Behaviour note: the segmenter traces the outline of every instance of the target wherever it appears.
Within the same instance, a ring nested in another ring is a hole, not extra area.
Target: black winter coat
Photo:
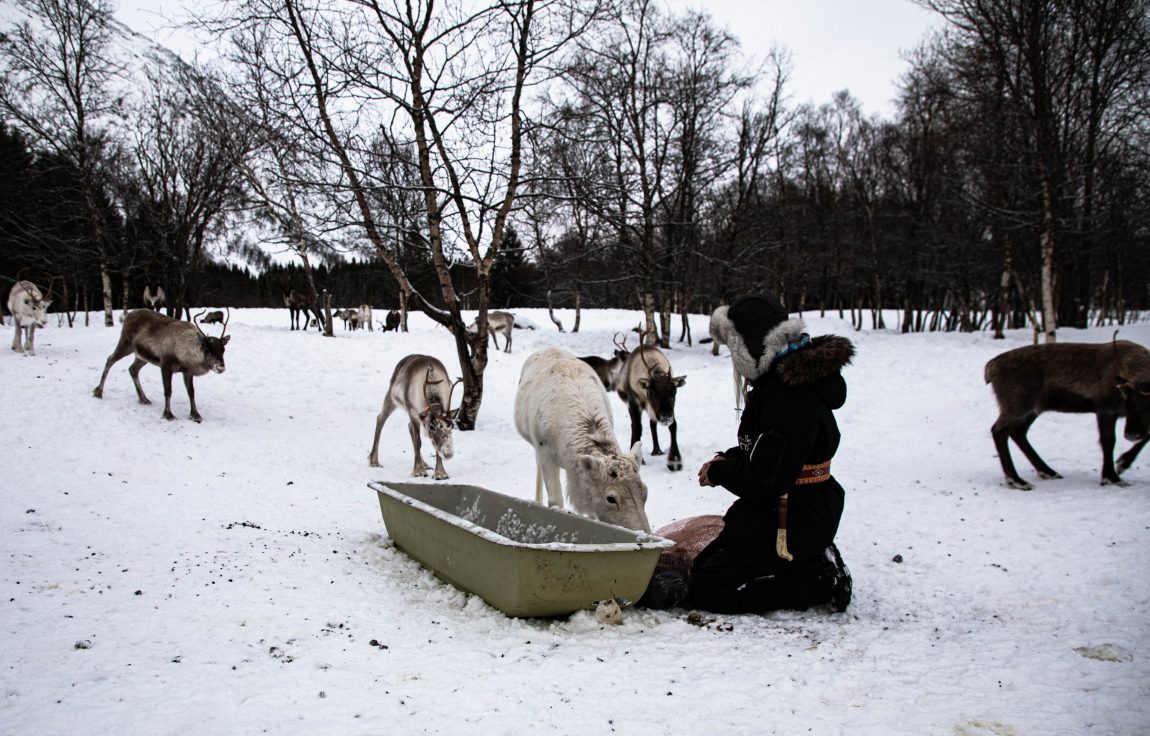
[[[803,465],[818,464],[831,459],[839,446],[840,434],[833,412],[846,402],[846,384],[839,371],[853,357],[853,347],[847,339],[835,336],[814,337],[810,346],[775,360],[767,371],[752,383],[738,431],[739,445],[720,453],[724,459],[710,464],[708,479],[739,497],[727,511],[721,539],[725,544],[737,545],[765,563],[775,558],[778,497],[788,493],[788,547],[798,563],[815,558],[833,541],[843,509],[845,491],[833,477],[825,482],[801,485],[795,484]]]

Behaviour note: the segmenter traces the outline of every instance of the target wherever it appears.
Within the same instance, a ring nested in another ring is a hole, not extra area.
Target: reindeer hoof
[[[145,397],[139,399],[138,403],[141,405],[151,405],[152,403],[150,400]]]
[[[166,413],[162,414],[162,418],[166,420],[171,421],[175,420],[176,418],[174,415],[169,412],[164,412]]]
[[[196,414],[197,415],[191,415],[190,418],[193,421],[197,423],[201,423],[202,422],[202,418],[200,415]]]
[[[681,459],[674,459],[668,461],[667,466],[670,471],[678,471],[682,470],[683,465]]]
[[[369,466],[372,467],[380,467],[377,458],[373,457],[369,457]]]
[[[652,457],[653,456],[660,456],[664,454],[664,453],[665,452],[660,449],[656,449],[651,452]]]
[[[1019,490],[1026,491],[1033,490],[1033,486],[1025,481],[1019,480],[1007,480],[1006,486]]]
[[[1103,478],[1100,485],[1104,486],[1109,485],[1114,485],[1120,487],[1130,487],[1131,483],[1128,481],[1120,479],[1121,478],[1111,479]]]
[[[1054,471],[1049,472],[1040,472],[1039,477],[1045,480],[1063,479],[1063,477],[1058,473]]]
[[[434,480],[445,480],[449,479],[449,474],[445,473],[437,473],[433,475]]]

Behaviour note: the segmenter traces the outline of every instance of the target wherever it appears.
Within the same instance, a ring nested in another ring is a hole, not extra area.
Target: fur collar
[[[805,324],[801,318],[793,317],[776,326],[763,338],[763,351],[758,361],[754,359],[741,335],[723,309],[712,316],[714,332],[730,349],[732,361],[737,372],[751,383],[767,372],[775,358],[790,342],[798,340],[805,331]],[[790,354],[780,361],[778,372],[783,381],[789,384],[798,385],[809,382],[836,371],[848,364],[854,355],[854,347],[848,339],[831,335],[812,338],[811,345]]]

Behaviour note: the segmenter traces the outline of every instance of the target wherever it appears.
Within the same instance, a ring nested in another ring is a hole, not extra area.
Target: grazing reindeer
[[[673,471],[682,470],[682,461],[677,442],[677,424],[674,412],[677,388],[685,384],[685,376],[673,377],[670,364],[664,353],[656,347],[641,345],[630,353],[615,384],[615,388],[620,398],[627,404],[631,421],[631,443],[641,442],[642,431],[641,416],[644,411],[648,414],[653,444],[652,456],[663,455],[656,432],[657,422],[669,426],[670,443],[667,455],[667,468]]]
[[[306,330],[309,325],[309,313],[312,307],[312,300],[308,293],[293,289],[289,291],[283,290],[283,299],[285,306],[289,308],[291,317],[291,330],[301,329]]]
[[[200,324],[222,324],[224,321],[224,313],[220,310],[214,310],[206,313],[202,319],[199,320]]]
[[[31,356],[35,356],[34,345],[34,336],[36,327],[46,327],[47,310],[52,300],[46,300],[36,285],[26,280],[20,280],[13,285],[8,296],[7,306],[15,325],[15,333],[12,345],[12,350]]]
[[[166,295],[162,286],[157,286],[153,293],[149,285],[146,285],[143,294],[143,301],[146,308],[158,312],[166,305]]]
[[[361,329],[366,326],[367,330],[373,332],[372,311],[371,305],[367,304],[361,304],[358,310],[357,316],[358,324]]]
[[[1008,351],[990,360],[985,367],[984,378],[992,387],[1000,408],[1000,414],[992,428],[992,434],[1008,487],[1024,490],[1033,488],[1015,470],[1007,440],[1012,438],[1044,480],[1062,477],[1040,458],[1027,439],[1027,430],[1042,412],[1051,411],[1096,414],[1103,455],[1101,484],[1129,485],[1118,476],[1130,466],[1150,436],[1150,351],[1132,342],[1115,340],[1109,344],[1084,344],[1062,343],[1028,346]],[[1113,459],[1117,419],[1126,416],[1125,437],[1135,444],[1120,457],[1116,466]]]
[[[563,507],[563,495],[559,472],[564,469],[566,476],[566,495],[575,512],[610,523],[647,532],[651,529],[644,509],[648,491],[640,477],[641,445],[635,444],[627,454],[621,450],[614,435],[613,420],[606,392],[592,369],[572,354],[559,348],[548,348],[534,353],[525,360],[515,400],[515,421],[518,432],[534,447],[536,460],[536,501],[542,504],[542,492],[545,485],[550,506]]]
[[[597,356],[581,356],[579,359],[591,366],[607,391],[615,390],[614,389],[630,351],[625,346],[626,339],[624,335],[621,343],[618,332],[614,339],[616,347],[612,358],[608,359]]]
[[[436,454],[435,481],[449,478],[442,461],[453,457],[453,439],[452,432],[459,410],[450,410],[451,398],[457,381],[446,387],[448,374],[442,363],[434,357],[416,354],[404,357],[395,367],[382,409],[377,418],[373,444],[368,460],[371,467],[378,467],[378,449],[381,430],[388,417],[397,408],[405,409],[409,418],[409,429],[414,452],[413,477],[424,477],[429,468],[421,456],[421,429],[431,441]]]
[[[174,319],[150,310],[134,310],[126,317],[117,346],[107,360],[100,382],[92,394],[97,398],[102,398],[105,381],[113,364],[132,353],[136,356],[128,371],[135,386],[140,404],[148,405],[152,403],[144,393],[138,376],[142,367],[148,363],[160,366],[165,396],[163,418],[169,420],[175,419],[170,409],[173,373],[182,373],[191,408],[190,418],[197,422],[203,421],[195,402],[193,379],[209,372],[224,373],[224,350],[231,337],[226,334],[227,318],[223,323],[221,337],[208,336],[196,324]]]
[[[505,338],[504,353],[511,353],[512,334],[515,319],[513,314],[501,311],[488,311],[488,329],[490,338],[496,349],[500,348],[495,334],[502,334]],[[469,335],[474,335],[478,332],[477,320],[467,326],[466,330]]]
[[[353,310],[347,309],[340,309],[333,312],[333,317],[339,318],[343,320],[345,330],[354,329],[355,328],[348,323],[354,323],[355,316]]]
[[[386,316],[384,324],[382,328],[384,332],[391,331],[398,331],[400,325],[401,319],[400,313],[396,310],[389,310]]]

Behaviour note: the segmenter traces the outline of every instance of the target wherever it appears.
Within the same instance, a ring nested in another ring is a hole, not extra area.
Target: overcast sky
[[[833,93],[846,88],[862,103],[865,112],[893,116],[897,80],[906,67],[899,54],[916,46],[930,28],[940,26],[938,17],[908,0],[665,0],[673,9],[702,8],[740,39],[745,56],[763,60],[774,45],[784,47],[791,53],[792,70],[788,93],[793,103],[812,102],[818,104],[829,102]],[[197,0],[120,0],[116,17],[134,29],[188,57],[196,48],[181,35],[164,28],[166,17],[178,17],[181,7]]]

